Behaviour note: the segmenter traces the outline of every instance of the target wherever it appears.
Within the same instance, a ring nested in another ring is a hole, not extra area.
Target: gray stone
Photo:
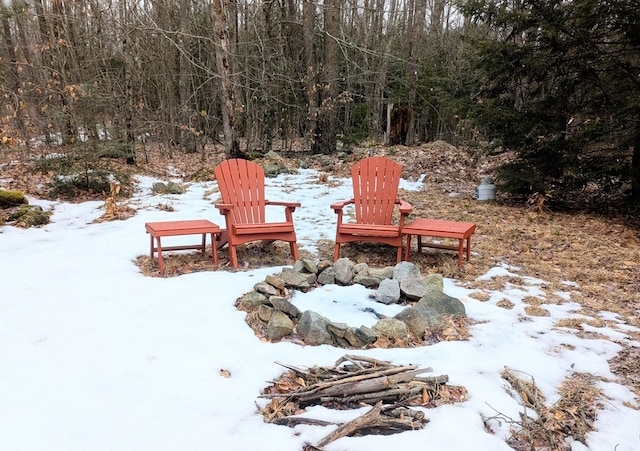
[[[381,280],[377,278],[370,275],[367,270],[357,273],[354,278],[353,282],[364,286],[370,288],[374,288],[378,286]]]
[[[397,280],[393,279],[383,279],[380,283],[374,295],[375,300],[384,304],[394,304],[399,302],[401,293],[400,290],[400,285]]]
[[[442,292],[444,288],[444,281],[442,275],[438,274],[429,274],[423,277],[425,282],[427,286],[436,291]]]
[[[265,295],[254,290],[252,290],[244,295],[239,301],[240,306],[256,307],[267,302],[268,298]]]
[[[258,308],[257,310],[257,314],[260,319],[261,320],[266,323],[270,320],[274,312],[274,308],[269,306],[265,304],[261,304]]]
[[[355,333],[358,338],[366,344],[371,344],[375,342],[378,338],[378,334],[371,328],[366,326],[362,326],[355,329]]]
[[[298,318],[301,314],[300,310],[297,307],[287,300],[287,298],[280,296],[271,296],[269,299],[269,303],[275,308],[283,312],[289,316],[293,318]]]
[[[318,271],[321,272],[328,268],[333,266],[333,262],[325,259],[326,260],[322,260],[317,263]]]
[[[274,312],[267,324],[266,333],[267,337],[272,340],[277,340],[292,333],[294,329],[294,325],[290,318],[284,313],[278,310],[274,310]]]
[[[380,280],[388,279],[392,279],[394,275],[394,268],[392,267],[385,267],[383,268],[369,268],[368,272],[370,276],[374,277]]]
[[[408,336],[408,332],[407,325],[403,322],[397,319],[393,318],[382,318],[371,328],[381,336],[389,338],[405,338]]]
[[[352,270],[354,274],[356,274],[360,273],[369,269],[369,267],[367,263],[362,262],[362,263],[355,263]]]
[[[433,314],[443,315],[466,316],[466,310],[464,304],[458,299],[450,296],[442,292],[431,291],[423,297],[420,300],[416,305],[428,311]]]
[[[315,312],[309,310],[302,313],[297,326],[297,330],[304,342],[310,345],[333,344],[333,336],[328,329],[329,320],[323,316]]]
[[[347,342],[349,346],[357,348],[361,348],[365,347],[368,343],[363,340],[359,337],[357,333],[357,329],[353,327],[350,327],[345,331],[344,338]]]
[[[315,280],[315,274],[305,274],[288,269],[282,272],[281,277],[284,281],[286,286],[301,289],[306,289],[310,288],[312,283],[310,282],[309,277],[310,276]]]
[[[317,282],[322,285],[325,285],[334,284],[336,280],[336,276],[335,271],[333,267],[328,267],[325,269],[321,271],[317,277]]]
[[[397,280],[401,283],[405,279],[410,277],[414,278],[418,278],[421,276],[419,268],[414,264],[406,261],[402,261],[394,266],[393,278]]]
[[[266,282],[279,290],[281,290],[285,288],[285,283],[283,279],[275,275],[270,275],[266,276],[265,281]]]
[[[258,283],[254,285],[254,290],[258,292],[262,293],[268,296],[272,296],[278,294],[278,292],[276,288],[268,283],[263,281]]]
[[[340,323],[330,322],[327,326],[329,331],[335,336],[340,338],[344,338],[347,331],[349,327],[348,325],[344,323]]]
[[[300,260],[296,260],[298,261],[295,261],[292,268],[289,268],[296,272],[302,273],[305,272],[305,268],[303,262]]]
[[[304,273],[302,274],[306,275],[308,283],[313,286],[317,284],[317,275],[312,273]]]
[[[336,282],[342,285],[347,285],[351,284],[353,276],[353,268],[354,264],[349,259],[345,258],[341,258],[335,261],[333,267],[336,274]]]
[[[313,260],[307,258],[303,258],[301,261],[303,265],[303,266],[309,273],[316,274],[318,273],[318,267]]]
[[[416,306],[411,306],[404,309],[396,315],[394,318],[405,323],[409,331],[414,335],[420,338],[422,338],[427,330],[440,322],[438,315],[433,315],[422,309]]]
[[[275,151],[273,150],[269,150],[265,156],[265,157],[271,160],[278,161],[282,161],[282,156]]]
[[[172,182],[165,183],[161,182],[157,182],[152,185],[152,189],[153,193],[158,194],[184,194],[186,191],[186,189],[178,183]]]
[[[408,277],[400,280],[400,287],[401,293],[405,295],[409,299],[414,300],[418,300],[424,296],[429,292],[431,288],[425,281],[422,277]]]

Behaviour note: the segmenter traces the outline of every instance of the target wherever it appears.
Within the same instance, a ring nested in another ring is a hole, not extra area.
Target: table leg
[[[216,244],[215,235],[214,233],[211,233],[212,251],[212,256],[214,265],[217,265],[218,261],[217,254],[217,248]]]
[[[154,239],[155,239],[153,235],[151,233],[150,235],[150,259],[152,260],[154,257]]]
[[[206,233],[203,233],[202,236],[202,243],[201,254],[204,255],[206,246]]]
[[[458,268],[461,268],[463,263],[463,249],[464,239],[459,239],[458,254]]]
[[[161,241],[161,237],[157,236],[157,244],[158,262],[159,272],[162,274],[164,271],[164,266],[162,250]]]
[[[470,260],[470,242],[471,238],[470,235],[467,239],[467,246],[466,250],[467,262],[471,261]]]

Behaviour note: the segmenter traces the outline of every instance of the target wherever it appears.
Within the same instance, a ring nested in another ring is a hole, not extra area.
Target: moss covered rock
[[[7,208],[29,203],[24,195],[21,191],[13,190],[8,190],[0,189],[0,208]]]
[[[8,222],[15,222],[16,225],[22,227],[29,227],[47,224],[49,223],[49,213],[45,212],[40,206],[34,205],[22,205],[17,211],[9,215],[7,219]]]
[[[178,183],[172,182],[166,183],[158,182],[153,184],[152,188],[153,194],[184,194],[186,191],[186,189]]]

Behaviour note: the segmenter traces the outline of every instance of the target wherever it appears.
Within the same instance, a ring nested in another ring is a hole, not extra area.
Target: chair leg
[[[290,248],[291,254],[295,262],[299,260],[299,256],[297,247],[296,242],[290,242]]]
[[[336,242],[335,246],[334,247],[334,261],[337,261],[340,257],[340,244]]]
[[[403,248],[402,247],[402,243],[401,245],[397,247],[397,263],[400,263],[402,260],[402,252]]]
[[[238,263],[236,251],[236,246],[229,243],[229,251],[231,263],[234,269],[238,269]]]

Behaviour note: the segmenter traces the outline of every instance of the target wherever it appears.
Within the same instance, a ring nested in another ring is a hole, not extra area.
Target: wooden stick
[[[380,418],[380,413],[382,409],[382,403],[379,403],[364,414],[357,418],[338,427],[338,428],[318,442],[318,447],[322,447],[338,439],[349,435],[361,428],[378,422]]]

